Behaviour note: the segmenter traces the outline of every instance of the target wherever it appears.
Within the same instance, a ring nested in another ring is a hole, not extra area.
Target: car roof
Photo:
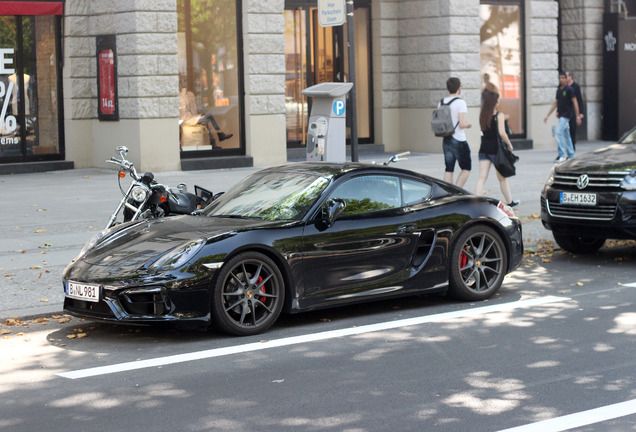
[[[407,170],[376,164],[353,162],[336,163],[332,162],[295,162],[269,168],[263,171],[276,172],[289,172],[302,173],[325,177],[336,178],[349,173],[359,171],[359,172],[372,171],[385,171],[397,174],[407,174],[419,177],[424,177],[417,173]]]

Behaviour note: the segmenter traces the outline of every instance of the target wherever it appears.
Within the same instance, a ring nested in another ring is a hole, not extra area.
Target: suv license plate
[[[96,285],[90,285],[77,283],[68,281],[66,285],[65,293],[67,297],[80,300],[94,302],[99,302],[100,296],[100,286]]]
[[[595,206],[597,199],[597,194],[593,193],[582,193],[560,192],[560,202],[563,204],[578,205]]]

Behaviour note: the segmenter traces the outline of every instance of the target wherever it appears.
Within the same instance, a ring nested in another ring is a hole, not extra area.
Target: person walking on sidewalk
[[[479,177],[476,184],[476,195],[483,195],[485,184],[489,174],[489,170],[495,161],[499,144],[498,140],[499,136],[503,142],[512,151],[513,147],[507,134],[505,128],[505,114],[497,111],[499,96],[497,92],[485,90],[483,93],[483,100],[479,118],[480,127],[482,132],[481,143],[478,155],[479,159]],[[513,207],[519,204],[519,200],[513,200],[511,194],[509,184],[507,178],[502,176],[495,168],[500,188],[506,202],[509,206]]]
[[[578,105],[579,111],[579,118],[582,120],[584,117],[584,105],[582,97],[581,88],[579,84],[574,80],[573,73],[570,71],[566,71],[566,74],[568,85],[574,90]],[[578,128],[575,116],[570,118],[570,134],[572,141],[573,145],[573,149],[576,151],[577,130]]]
[[[452,77],[447,80],[446,84],[449,95],[443,99],[444,104],[448,104],[452,99],[456,99],[450,104],[452,123],[457,125],[453,134],[454,135],[443,137],[443,148],[445,164],[444,182],[453,183],[453,176],[455,164],[457,162],[461,170],[457,177],[455,184],[460,187],[463,187],[469,177],[472,166],[470,150],[464,129],[470,128],[472,124],[466,120],[467,108],[466,102],[459,96],[461,92],[461,81],[457,77]]]
[[[579,116],[579,111],[578,104],[574,90],[567,84],[567,78],[564,72],[559,72],[559,86],[556,92],[556,97],[554,102],[548,113],[544,119],[544,123],[547,123],[549,117],[554,110],[557,109],[558,124],[556,128],[555,135],[558,147],[558,154],[556,162],[560,162],[575,157],[569,126],[570,118],[575,117],[577,126],[581,124],[581,120]]]

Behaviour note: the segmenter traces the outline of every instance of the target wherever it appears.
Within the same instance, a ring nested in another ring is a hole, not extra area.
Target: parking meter
[[[313,102],[309,120],[306,148],[308,161],[346,162],[346,94],[353,88],[353,83],[343,83],[327,82],[314,85],[302,90],[302,94],[313,98]]]

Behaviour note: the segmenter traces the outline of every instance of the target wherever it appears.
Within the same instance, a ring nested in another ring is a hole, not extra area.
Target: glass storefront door
[[[242,116],[242,84],[240,71],[242,51],[239,46],[238,3],[234,0],[177,0],[178,24],[179,98],[179,123],[181,158],[213,155],[244,154],[244,146],[241,138],[242,130],[241,120]]]
[[[505,115],[513,132],[513,137],[521,137],[526,135],[525,110],[525,85],[523,41],[522,37],[523,33],[522,5],[520,0],[501,2],[490,0],[482,0],[480,6],[480,18],[481,22],[480,35],[480,58],[484,89],[495,89],[500,95],[499,103],[500,109]]]
[[[0,162],[32,161],[63,158],[63,142],[61,138],[62,125],[60,120],[61,106],[61,82],[59,72],[58,52],[60,29],[60,17],[52,15],[24,16],[6,16],[0,16]]]
[[[305,88],[323,82],[347,82],[348,67],[347,50],[347,33],[346,24],[338,27],[321,27],[318,22],[317,8],[308,2],[287,0],[285,7],[285,58],[286,62],[285,99],[287,122],[286,130],[288,147],[304,147],[306,138],[308,117],[310,112],[310,101],[300,93]],[[370,6],[368,2],[356,2],[354,21],[357,93],[358,135],[360,143],[372,142],[372,99],[370,45]]]

